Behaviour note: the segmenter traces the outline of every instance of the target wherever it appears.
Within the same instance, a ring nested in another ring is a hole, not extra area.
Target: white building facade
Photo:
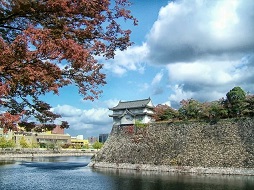
[[[114,107],[108,109],[113,111],[113,114],[108,116],[113,118],[113,125],[123,126],[124,125],[133,125],[137,122],[144,123],[148,123],[152,121],[152,118],[154,106],[150,98],[147,99],[131,101],[127,101],[123,102],[124,101],[119,101],[118,105]]]

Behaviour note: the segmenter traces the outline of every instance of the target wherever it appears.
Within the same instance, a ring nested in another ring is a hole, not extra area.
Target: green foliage
[[[47,147],[46,143],[39,143],[39,147],[42,148],[47,148]]]
[[[8,140],[7,143],[7,148],[14,148],[16,145],[14,140]]]
[[[202,119],[209,122],[216,122],[221,118],[227,118],[228,114],[227,114],[228,112],[224,107],[221,101],[214,101],[212,102],[206,102],[201,104],[200,118],[198,119]]]
[[[67,149],[72,145],[70,144],[62,144],[61,147],[65,149]]]
[[[83,147],[85,149],[89,149],[89,145],[88,144],[84,144]]]
[[[179,116],[179,112],[176,110],[167,105],[164,105],[161,104],[157,105],[154,109],[154,113],[153,117],[155,120],[156,121],[162,121],[178,118]]]
[[[193,99],[186,99],[188,100],[183,100],[180,102],[181,106],[181,107],[178,111],[180,115],[180,118],[185,119],[198,119],[201,113],[202,107],[201,108],[201,103]]]
[[[81,149],[82,147],[82,145],[80,144],[72,144],[72,148],[77,149]]]
[[[19,143],[21,144],[19,145],[23,148],[28,148],[29,146],[24,136],[22,136]]]
[[[244,109],[245,105],[246,93],[239,87],[235,87],[232,89],[226,94],[227,100],[225,104],[226,105],[229,112],[229,116],[232,117],[237,117],[242,116],[242,112]]]
[[[7,140],[3,137],[1,137],[0,140],[0,148],[6,148],[7,146]]]
[[[41,146],[36,142],[32,142],[31,147],[32,148],[39,148]]]
[[[244,107],[243,112],[242,110],[243,115],[245,115],[250,117],[254,117],[254,95],[250,95],[246,96]]]
[[[53,143],[48,143],[47,146],[48,149],[55,149],[55,144]]]
[[[180,103],[181,107],[177,110],[175,110],[167,105],[163,105],[159,104],[154,109],[154,114],[153,118],[157,121],[167,121],[172,119],[173,121],[180,120],[204,120],[212,123],[216,122],[220,119],[240,117],[245,116],[250,117],[254,117],[254,95],[246,95],[245,91],[239,87],[235,87],[229,91],[226,95],[226,99],[223,98],[217,101],[201,103],[196,100],[192,99],[182,100]]]
[[[242,89],[241,87],[235,87],[229,91],[226,95],[227,99],[229,102],[229,103],[233,104],[244,101],[246,96],[246,94]]]
[[[142,121],[136,120],[135,122],[135,126],[139,128],[144,128],[148,126],[148,124],[144,123],[140,122]]]
[[[97,141],[91,146],[95,149],[97,149],[97,150],[102,148],[103,144],[104,143],[99,143],[101,142]]]
[[[0,148],[14,148],[15,146],[15,142],[12,140],[7,140],[6,138],[2,137],[0,139]]]

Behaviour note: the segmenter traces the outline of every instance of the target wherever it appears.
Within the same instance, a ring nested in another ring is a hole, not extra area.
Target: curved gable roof
[[[127,109],[126,109],[123,114],[120,115],[119,118],[124,117],[122,116],[128,115],[135,116],[135,114],[130,111]]]
[[[137,108],[152,107],[148,105],[150,103],[151,99],[149,98],[147,99],[140,100],[130,101],[124,101],[126,102],[119,101],[118,105],[112,108],[108,108],[111,110],[126,109],[133,108]]]

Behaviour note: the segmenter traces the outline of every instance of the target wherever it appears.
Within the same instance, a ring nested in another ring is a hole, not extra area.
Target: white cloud
[[[183,0],[179,1],[170,1],[167,6],[161,8],[159,14],[158,18],[147,36],[147,59],[151,64],[160,65],[165,65],[168,71],[169,83],[172,92],[169,96],[169,100],[172,105],[176,105],[183,99],[192,98],[203,101],[210,101],[224,97],[226,93],[235,86],[240,86],[247,91],[252,91],[252,85],[254,70],[254,56],[253,52],[254,48],[254,37],[252,33],[254,30],[254,15],[252,14],[254,7],[254,1],[250,0],[215,0],[211,1],[199,0]]]
[[[167,105],[171,107],[171,102],[169,101],[167,101],[160,104],[165,105]]]
[[[140,93],[141,92],[147,91],[152,92],[153,95],[158,95],[163,93],[164,91],[164,87],[163,87],[161,82],[164,76],[164,71],[162,70],[155,75],[150,83],[145,83],[139,84],[138,88]]]
[[[237,61],[222,61],[210,63],[209,61],[205,62],[199,61],[191,63],[183,63],[171,64],[167,66],[168,71],[169,75],[169,80],[173,82],[171,82],[171,86],[172,93],[169,97],[169,100],[172,101],[172,105],[177,105],[182,99],[186,99],[193,98],[202,101],[210,101],[217,100],[225,96],[226,93],[235,86],[240,86],[248,91],[253,88],[251,82],[253,79],[253,67],[247,67],[245,62],[244,64],[241,59]]]
[[[159,84],[161,80],[163,77],[163,72],[159,72],[161,73],[157,73],[153,79],[151,85],[155,85]]]
[[[105,124],[110,122],[111,120],[108,115],[109,115],[110,112],[109,111],[107,108],[94,108],[87,110],[83,110],[83,114],[82,112],[80,120],[85,123],[90,124]]]
[[[144,84],[139,84],[139,88],[138,86],[139,92],[147,91],[150,87],[151,86],[147,83],[142,83]]]
[[[185,84],[180,85],[178,84],[171,87],[172,92],[170,96],[168,98],[169,101],[171,106],[175,108],[178,108],[180,104],[180,101],[184,99],[188,99],[192,98],[199,101],[204,102],[218,100],[223,97],[225,97],[225,91],[228,91],[232,88],[228,86],[226,86],[215,88],[205,88],[207,87],[201,88],[197,88],[196,91],[185,89]]]
[[[82,110],[69,105],[58,105],[57,107],[53,108],[52,109],[53,112],[62,116],[60,119],[68,122],[70,126],[70,130],[87,130],[85,129],[94,130],[100,130],[100,128],[107,128],[109,133],[112,126],[112,118],[109,117],[110,111],[106,108],[102,108],[104,107],[98,108],[87,109]]]
[[[104,101],[108,108],[111,108],[116,106],[119,102],[119,100],[115,99],[111,99]]]
[[[211,1],[195,0],[183,0],[171,2],[160,10],[158,19],[154,24],[148,36],[147,45],[149,50],[148,52],[148,56],[152,63],[163,64],[182,62],[192,62],[198,59],[210,57],[214,57],[217,59],[233,59],[238,58],[247,52],[252,52],[254,48],[254,37],[251,32],[254,28],[253,17],[252,11],[254,7],[254,1],[248,0],[237,1],[235,0],[215,0]]]
[[[51,111],[52,111],[63,116],[63,117],[67,117],[80,116],[82,114],[82,110],[81,110],[69,105],[57,105],[57,107],[51,109]]]
[[[192,98],[203,101],[209,101],[221,98],[231,89],[235,86],[241,86],[244,90],[252,92],[252,85],[254,78],[254,36],[252,31],[254,31],[254,16],[253,12],[254,6],[254,1],[250,0],[215,0],[211,1],[201,0],[178,0],[171,1],[165,6],[161,8],[157,19],[147,36],[146,42],[141,46],[133,46],[122,52],[120,51],[116,52],[115,59],[107,61],[104,68],[120,76],[129,71],[137,71],[144,72],[144,64],[148,63],[152,66],[165,66],[168,71],[168,84],[171,90],[168,100],[174,106],[183,99]],[[165,77],[165,73],[161,72],[157,73],[150,83],[145,81],[139,89],[141,91],[150,91],[153,95],[164,94],[166,87],[162,85],[162,81]]]
[[[246,72],[246,68],[245,67],[241,67],[242,63],[239,61],[240,62],[234,61],[221,61],[217,62],[213,61],[212,63],[209,61],[196,61],[198,62],[188,63],[183,63],[171,64],[167,66],[169,74],[170,80],[173,81],[183,83],[187,82],[190,83],[194,83],[200,85],[204,85],[213,87],[214,86],[223,85],[233,83],[240,80],[243,75],[240,75]]]
[[[172,91],[175,92],[169,96],[170,104],[170,105],[175,106],[173,105],[178,105],[180,101],[184,99],[188,99],[192,97],[193,95],[193,93],[191,92],[187,92],[183,91],[183,90],[182,86],[178,85],[176,85],[172,87]]]
[[[118,75],[121,76],[127,72],[128,71],[137,71],[141,73],[145,72],[144,71],[144,62],[147,52],[147,47],[145,43],[141,46],[132,46],[127,49],[128,50],[123,51],[117,50],[115,55],[114,59],[108,60],[105,62],[105,61],[98,59],[102,62],[104,62],[104,67],[105,69]]]

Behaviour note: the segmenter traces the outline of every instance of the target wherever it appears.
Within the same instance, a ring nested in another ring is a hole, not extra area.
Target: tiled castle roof
[[[140,100],[130,101],[126,101],[124,102],[120,101],[117,106],[116,106],[112,108],[108,108],[111,110],[125,109],[132,108],[138,108],[151,107],[148,105],[151,100],[150,98],[147,99]]]

